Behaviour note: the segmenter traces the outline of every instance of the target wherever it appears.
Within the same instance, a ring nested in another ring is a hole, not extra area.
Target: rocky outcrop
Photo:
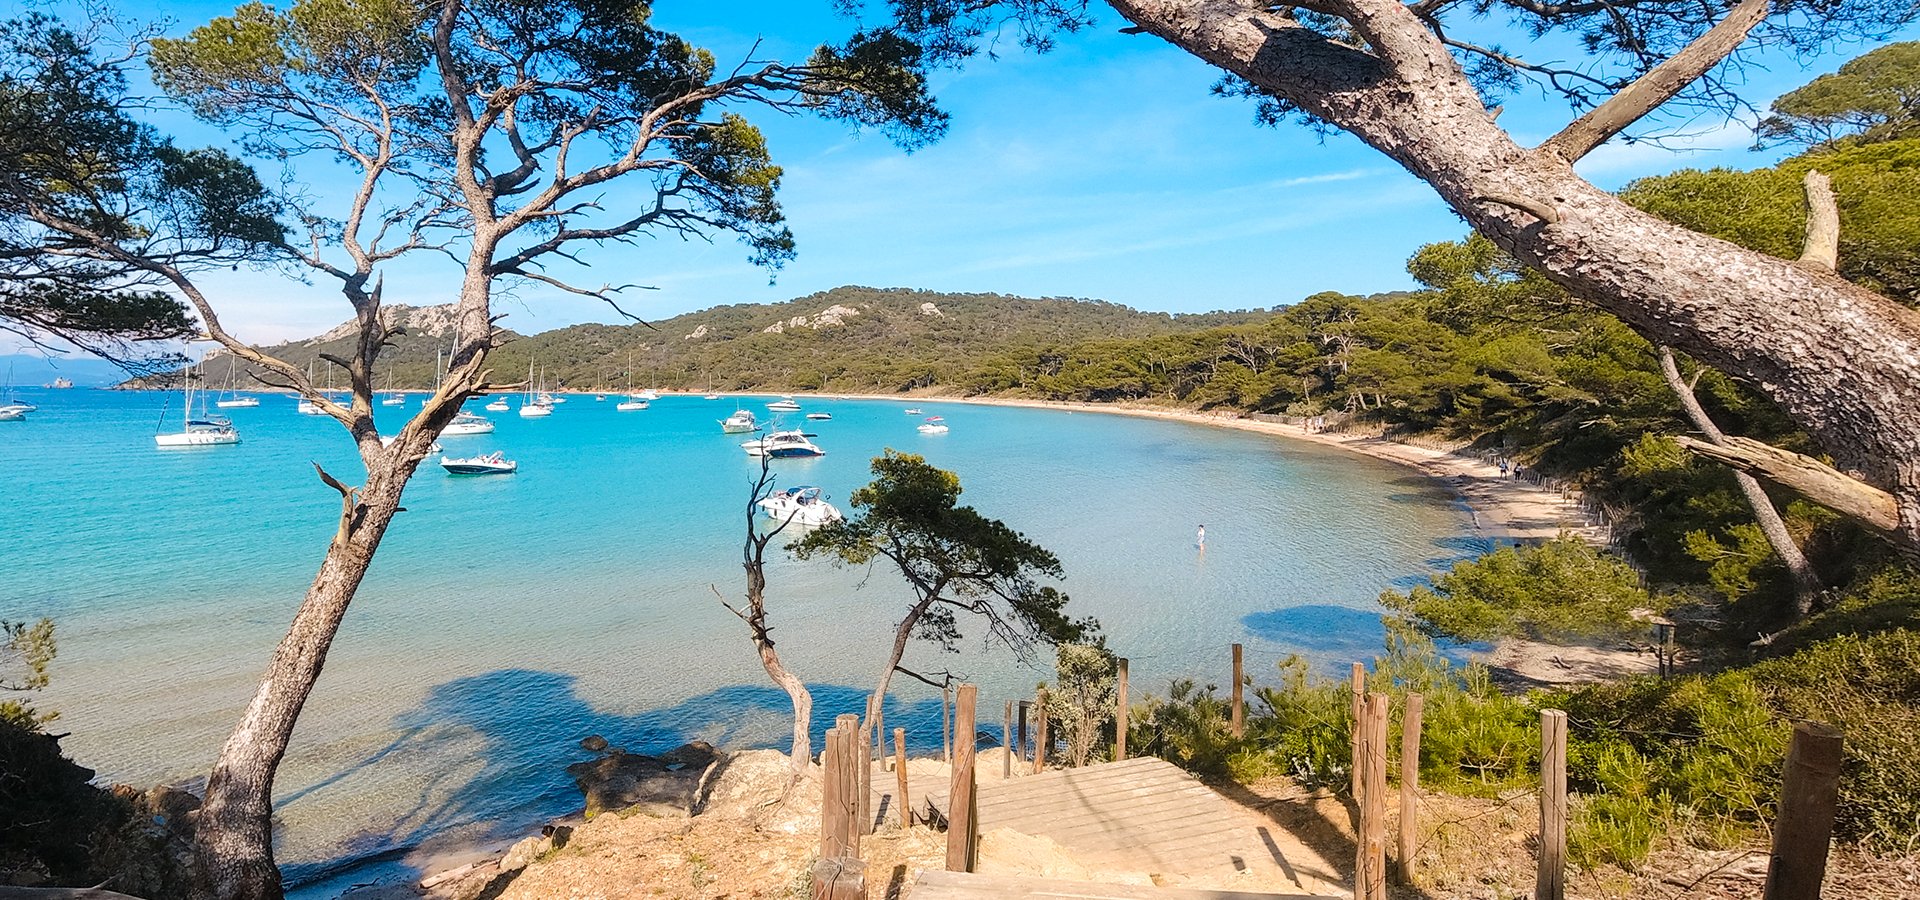
[[[860,310],[836,304],[813,316],[796,316],[784,321],[775,323],[763,329],[763,333],[783,333],[787,330],[805,328],[817,330],[821,327],[843,325],[846,318],[861,315]]]
[[[570,765],[567,769],[586,799],[585,815],[590,818],[607,811],[632,811],[654,816],[687,817],[695,813],[707,775],[722,756],[709,744],[697,741],[656,756],[629,754],[615,747],[596,759]]]
[[[711,777],[698,811],[699,815],[738,820],[760,830],[792,834],[817,833],[820,826],[820,768],[810,765],[797,784],[787,755],[777,750],[763,749],[731,753]]]

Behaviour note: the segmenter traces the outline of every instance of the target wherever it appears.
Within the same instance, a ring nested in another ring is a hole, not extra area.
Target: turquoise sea
[[[339,636],[278,779],[279,857],[291,882],[337,884],[356,867],[408,848],[496,839],[580,804],[563,766],[586,757],[576,743],[594,733],[634,752],[659,751],[698,738],[729,748],[783,744],[786,698],[765,678],[742,625],[715,596],[740,597],[744,508],[757,465],[716,423],[741,404],[762,414],[769,397],[666,397],[635,413],[577,394],[545,420],[494,412],[495,434],[442,439],[454,456],[501,450],[521,464],[516,476],[452,478],[424,464]],[[1306,443],[1171,421],[941,402],[799,398],[806,410],[832,412],[832,421],[804,423],[828,456],[775,462],[781,485],[818,484],[841,507],[883,447],[918,453],[961,476],[965,501],[1058,553],[1075,614],[1097,616],[1140,692],[1162,693],[1174,677],[1226,684],[1230,643],[1242,642],[1255,677],[1291,652],[1331,669],[1380,651],[1377,596],[1482,548],[1450,493],[1400,467]],[[339,499],[314,476],[314,461],[351,483],[361,471],[349,441],[333,420],[296,414],[292,398],[265,394],[260,408],[228,410],[245,439],[238,446],[160,450],[149,436],[179,423],[179,394],[71,390],[19,392],[41,408],[25,421],[1,423],[0,618],[56,618],[61,648],[42,705],[60,710],[65,749],[106,783],[194,782],[205,774],[302,596],[335,523]],[[814,687],[816,732],[870,690],[907,595],[896,574],[774,557],[767,594],[782,660]],[[981,685],[983,709],[997,710],[1050,676],[1050,659],[1023,660],[965,624],[961,653],[914,647],[904,664],[919,671],[949,671]],[[938,747],[938,692],[897,676],[887,716],[923,748]],[[919,435],[909,405],[948,419],[949,434]],[[387,433],[418,405],[379,408]]]

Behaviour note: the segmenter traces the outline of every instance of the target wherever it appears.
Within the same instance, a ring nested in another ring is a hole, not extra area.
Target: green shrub
[[[1619,683],[1589,685],[1543,697],[1541,703],[1565,710],[1569,714],[1568,786],[1586,797],[1574,827],[1574,856],[1588,863],[1609,862],[1630,866],[1644,858],[1653,836],[1669,826],[1682,827],[1690,838],[1711,846],[1731,846],[1771,813],[1788,727],[1772,715],[1755,681],[1740,671],[1715,676],[1672,679],[1638,678]]]
[[[1229,761],[1235,777],[1246,778],[1285,774],[1311,786],[1350,786],[1351,774],[1351,704],[1349,687],[1337,680],[1316,678],[1305,660],[1294,654],[1279,662],[1280,684],[1274,687],[1257,687],[1253,692],[1255,703],[1247,717],[1247,739]]]
[[[1200,690],[1190,678],[1172,681],[1166,701],[1149,697],[1141,704],[1129,707],[1128,745],[1137,754],[1154,756],[1199,774],[1220,775],[1229,773],[1228,758],[1240,748],[1241,742],[1231,737],[1230,702],[1215,696],[1216,686],[1211,684]]]
[[[1652,605],[1649,595],[1640,587],[1638,574],[1623,561],[1576,538],[1565,537],[1538,545],[1504,548],[1481,557],[1457,563],[1451,572],[1436,579],[1432,587],[1417,587],[1405,595],[1390,590],[1381,595],[1380,603],[1410,617],[1426,635],[1464,641],[1487,641],[1509,636],[1543,639],[1615,635],[1633,628],[1628,612],[1632,607]]]
[[[1845,738],[1836,835],[1880,848],[1911,850],[1920,842],[1920,632],[1899,629],[1870,636],[1847,636],[1825,641],[1794,655],[1761,663],[1749,671],[1773,708],[1786,718],[1820,720],[1840,728]]]
[[[1056,649],[1056,686],[1046,692],[1046,711],[1066,747],[1069,765],[1080,767],[1104,757],[1111,742],[1112,722],[1117,680],[1117,665],[1114,655],[1103,646],[1060,644]]]

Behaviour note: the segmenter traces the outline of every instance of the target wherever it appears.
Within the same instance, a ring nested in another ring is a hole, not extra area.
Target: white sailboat
[[[156,434],[154,439],[159,447],[180,447],[236,444],[240,442],[240,436],[226,417],[205,414],[204,408],[197,419],[193,410],[194,393],[193,373],[190,369],[185,372],[185,384],[183,388],[184,432]]]
[[[541,417],[550,416],[553,411],[553,407],[550,396],[545,392],[543,383],[540,391],[535,392],[533,388],[534,365],[530,359],[529,367],[528,390],[525,400],[519,410],[519,415],[523,417]]]
[[[4,404],[0,404],[0,421],[9,421],[24,420],[27,413],[37,410],[36,406],[20,401],[14,393],[12,384],[13,378],[13,371],[10,364],[7,388],[7,400]]]
[[[244,408],[257,407],[261,404],[258,398],[249,394],[237,394],[233,392],[233,386],[234,376],[233,367],[230,363],[228,382],[221,398],[214,405],[219,408]]]
[[[616,406],[617,411],[634,411],[648,409],[652,398],[643,394],[634,394],[632,388],[632,360],[630,352],[629,357],[629,364],[627,368],[627,398]]]
[[[405,395],[395,390],[393,368],[390,363],[388,382],[388,395],[381,400],[381,404],[385,406],[397,406],[404,405],[406,401]]]

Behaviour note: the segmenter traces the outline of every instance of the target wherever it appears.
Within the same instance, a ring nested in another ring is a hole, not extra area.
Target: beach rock
[[[777,750],[751,750],[731,754],[711,776],[699,810],[700,816],[742,821],[759,830],[790,834],[816,834],[820,826],[820,768],[811,764],[799,783],[793,784],[791,767],[787,755]]]
[[[653,816],[688,817],[694,812],[706,774],[719,758],[717,751],[706,742],[693,742],[655,757],[625,753],[616,749],[597,759],[571,765],[566,769],[586,798],[585,815],[590,818],[606,811],[634,811]]]
[[[511,846],[498,864],[499,872],[513,872],[528,866],[549,852],[566,846],[573,829],[567,826],[548,825],[543,827],[541,835],[525,838]]]

